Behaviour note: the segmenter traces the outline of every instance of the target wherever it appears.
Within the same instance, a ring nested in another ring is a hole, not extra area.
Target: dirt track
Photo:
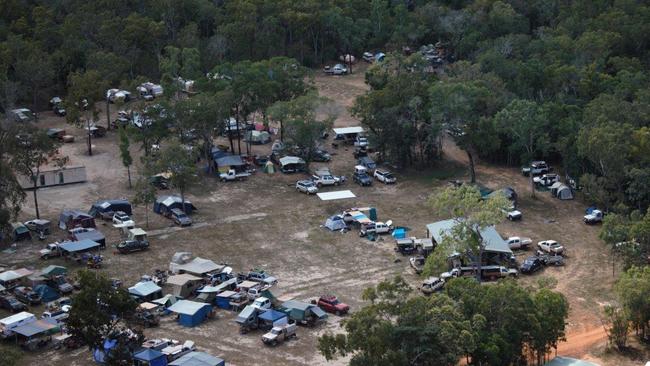
[[[387,277],[402,274],[415,285],[418,279],[408,270],[407,259],[394,254],[390,240],[371,242],[360,238],[354,233],[331,233],[321,227],[327,217],[346,208],[368,206],[377,207],[380,220],[392,219],[396,224],[411,227],[413,235],[424,236],[426,224],[441,219],[424,204],[429,194],[447,182],[429,180],[423,172],[402,172],[395,187],[376,184],[371,188],[361,188],[349,182],[344,189],[350,189],[358,196],[353,200],[326,202],[295,192],[292,185],[300,176],[268,175],[259,172],[246,182],[220,183],[207,176],[188,196],[200,210],[194,217],[195,225],[187,229],[174,229],[168,221],[149,213],[152,248],[148,252],[122,256],[106,253],[105,272],[110,276],[119,276],[127,286],[135,283],[141,275],[166,266],[174,252],[186,250],[218,262],[227,262],[239,271],[262,267],[281,280],[273,291],[276,295],[305,299],[325,293],[335,293],[355,309],[363,305],[359,297],[363,289]],[[522,278],[522,282],[532,285],[542,276],[552,276],[558,280],[557,289],[568,297],[571,307],[568,323],[569,343],[560,345],[559,354],[598,360],[590,351],[604,344],[600,326],[601,306],[611,300],[611,265],[602,242],[597,239],[598,228],[585,226],[581,220],[583,206],[579,201],[561,202],[540,191],[534,200],[528,197],[528,182],[514,169],[478,164],[478,181],[492,188],[512,186],[519,192],[524,220],[518,223],[506,222],[498,228],[503,236],[516,235],[527,236],[535,240],[556,239],[568,248],[569,257],[564,268],[548,268],[541,274]],[[316,351],[317,337],[325,331],[338,331],[338,318],[332,315],[326,325],[314,329],[298,328],[298,339],[272,349],[262,346],[259,333],[240,335],[233,321],[236,314],[219,310],[217,318],[192,329],[179,327],[171,318],[165,319],[160,327],[146,330],[146,336],[194,340],[199,348],[224,358],[231,365],[317,365],[327,363]],[[63,152],[71,157],[72,162],[87,165],[89,183],[39,190],[43,216],[55,221],[62,207],[86,209],[98,198],[130,197],[132,193],[126,188],[126,172],[119,161],[115,133],[95,141],[95,155],[88,157],[79,130],[66,126],[78,136],[77,142],[64,146]],[[366,89],[360,69],[355,69],[356,74],[345,77],[316,77],[316,84],[321,93],[339,103],[342,111],[335,125],[340,126],[359,124],[346,112],[354,97]],[[0,262],[4,265],[42,267],[43,263],[34,259],[43,243],[21,244],[15,254],[0,253]],[[90,355],[85,349],[67,353],[48,350],[46,356],[53,365],[88,365]],[[340,147],[329,165],[335,174],[351,175],[354,164],[351,149]],[[446,141],[445,154],[447,159],[464,165],[464,154]],[[117,242],[119,235],[109,226],[100,226],[110,244]],[[44,126],[63,125],[62,120],[52,117],[41,122]],[[144,223],[144,208],[138,207],[135,215],[138,223]],[[25,364],[38,364],[41,354],[26,357]],[[253,146],[254,152],[268,153],[271,145]],[[29,218],[32,203],[29,198],[23,213],[25,219]],[[49,264],[69,264],[56,260]],[[134,156],[140,153],[133,147]]]

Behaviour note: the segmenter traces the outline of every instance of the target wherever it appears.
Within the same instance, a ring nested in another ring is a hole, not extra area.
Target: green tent
[[[264,166],[262,169],[263,172],[269,174],[273,174],[275,173],[275,169],[274,164],[270,161],[268,161]]]
[[[51,277],[65,274],[67,273],[67,269],[65,267],[61,266],[54,265],[50,265],[46,267],[45,267],[41,272],[43,276],[47,277]]]

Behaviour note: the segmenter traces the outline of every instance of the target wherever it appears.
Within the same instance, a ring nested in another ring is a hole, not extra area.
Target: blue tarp
[[[397,228],[393,230],[392,236],[396,239],[402,239],[406,238],[406,230],[403,228]]]
[[[87,239],[74,242],[64,242],[58,246],[63,250],[69,252],[80,252],[87,251],[91,249],[97,248],[101,245],[94,241]]]
[[[286,314],[272,309],[270,309],[259,315],[259,319],[265,320],[270,322],[274,322],[287,316]]]
[[[165,354],[157,350],[151,349],[145,349],[134,354],[134,364],[137,366],[143,366],[147,365],[152,366],[167,366],[167,360]]]
[[[40,284],[34,287],[34,291],[40,295],[44,303],[50,302],[55,300],[59,298],[60,296],[57,292],[56,290],[49,286],[42,284]]]
[[[114,348],[115,348],[117,344],[117,340],[115,339],[108,339],[104,340],[102,349],[95,349],[93,352],[93,357],[96,362],[101,364],[105,363],[106,359],[106,355]]]

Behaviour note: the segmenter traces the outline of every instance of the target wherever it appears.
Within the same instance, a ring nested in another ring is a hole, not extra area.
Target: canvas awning
[[[272,322],[274,322],[287,316],[286,314],[272,309],[270,309],[259,315],[260,319]]]
[[[188,282],[193,281],[197,281],[201,280],[201,278],[188,274],[181,274],[177,275],[174,275],[167,278],[166,284],[181,286],[185,285]]]
[[[67,273],[67,269],[62,266],[50,265],[41,270],[41,274],[45,276],[55,276],[65,274]]]
[[[286,156],[284,157],[279,159],[280,165],[285,166],[285,165],[298,164],[305,164],[305,161],[302,159],[298,157],[292,156]]]
[[[483,239],[485,247],[485,251],[511,254],[512,251],[496,230],[495,226],[490,226],[479,231]],[[428,231],[435,242],[439,244],[443,241],[445,236],[450,234],[452,229],[457,224],[457,220],[452,219],[440,221],[426,225]]]
[[[320,199],[324,201],[333,200],[353,198],[357,197],[349,190],[342,190],[344,191],[339,191],[327,192],[317,193],[317,195]]]
[[[156,292],[161,291],[161,288],[152,281],[143,281],[145,282],[140,282],[133,286],[128,289],[129,293],[138,296],[144,297],[152,294]]]
[[[180,300],[167,309],[170,311],[179,314],[190,315],[194,315],[204,307],[210,305],[203,303],[186,300]]]
[[[177,266],[177,270],[201,275],[211,272],[216,271],[221,271],[224,267],[223,265],[219,265],[211,260],[197,257],[191,261],[185,264],[181,264]]]
[[[87,250],[99,247],[101,245],[93,240],[87,239],[73,242],[65,242],[59,245],[62,250],[69,252],[78,252]]]
[[[57,328],[57,325],[41,319],[42,320],[37,320],[12,329],[12,331],[16,333],[26,337],[30,337],[53,330],[53,329]]]
[[[226,166],[244,166],[245,164],[242,159],[241,156],[237,155],[228,155],[230,156],[226,156],[216,159],[216,163],[217,165],[222,167]]]
[[[132,237],[142,236],[146,236],[147,234],[147,232],[140,228],[134,228],[129,230],[130,235],[134,236]]]
[[[225,365],[224,360],[203,352],[191,352],[170,363],[169,366],[218,366]]]
[[[364,131],[363,127],[359,126],[353,126],[351,127],[333,128],[334,133],[338,135],[354,134],[358,134],[363,132]]]

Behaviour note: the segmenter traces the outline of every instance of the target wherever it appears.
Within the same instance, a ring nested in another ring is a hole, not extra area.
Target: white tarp
[[[356,196],[349,190],[345,190],[341,191],[335,191],[331,192],[317,193],[318,197],[322,200],[324,201],[342,199],[351,198],[355,198]]]
[[[363,132],[364,131],[362,127],[360,126],[353,126],[353,127],[333,128],[334,133],[338,135],[353,134],[358,134]]]

